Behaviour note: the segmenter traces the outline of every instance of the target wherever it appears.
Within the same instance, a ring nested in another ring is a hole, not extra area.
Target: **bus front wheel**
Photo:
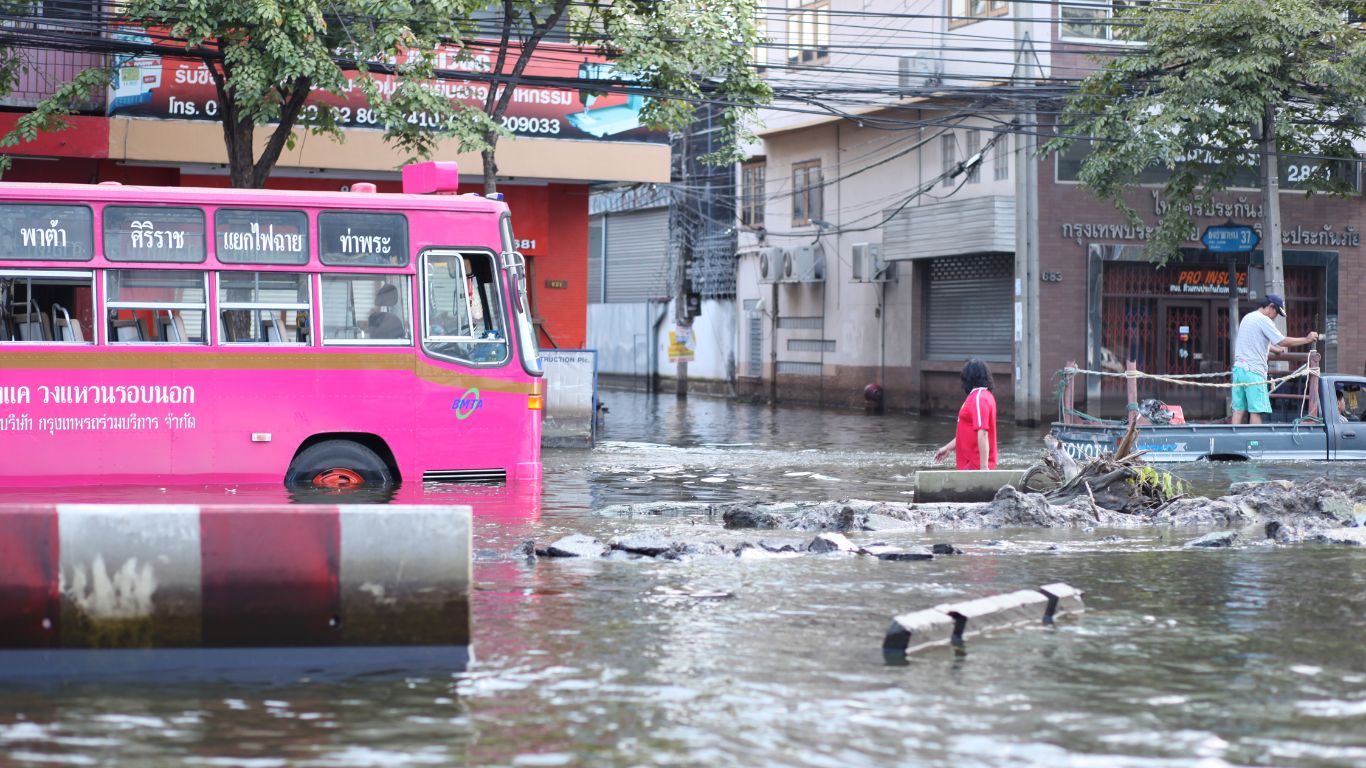
[[[288,486],[338,489],[379,488],[390,487],[393,483],[393,477],[384,461],[372,450],[358,443],[347,440],[327,440],[308,447],[297,455],[287,471],[285,481]]]

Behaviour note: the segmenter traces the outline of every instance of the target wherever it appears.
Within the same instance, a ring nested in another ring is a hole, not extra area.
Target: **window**
[[[52,260],[89,261],[93,256],[94,249],[93,216],[90,208],[84,206],[35,204],[0,204],[0,260]]]
[[[266,264],[303,265],[309,261],[308,215],[302,211],[270,210],[220,209],[215,212],[215,241],[218,260],[230,264]]]
[[[104,254],[109,261],[135,262],[199,263],[204,261],[206,253],[204,212],[197,208],[183,208],[164,206],[107,206],[103,212],[103,232]]]
[[[1001,16],[1008,14],[1008,3],[1004,0],[951,0],[950,7],[951,18],[949,24],[950,28],[962,26],[974,23],[986,18]]]
[[[1011,160],[1010,149],[1010,134],[1003,133],[998,136],[994,149],[994,180],[1003,181],[1010,179],[1010,164]]]
[[[503,364],[508,358],[507,328],[494,258],[491,254],[432,252],[424,257],[424,295],[425,309],[423,339],[424,349],[433,356],[474,364]]]
[[[975,156],[979,150],[980,146],[980,131],[976,129],[972,129],[965,132],[965,160],[969,160]],[[974,184],[980,181],[980,173],[981,163],[976,163],[968,173],[966,183]]]
[[[787,14],[787,46],[789,51],[788,58],[790,64],[808,64],[822,62],[828,58],[830,45],[829,12],[829,3],[824,1],[803,4],[800,0],[788,0],[791,7]]]
[[[0,342],[93,343],[93,271],[27,271],[0,271]]]
[[[750,163],[742,166],[741,177],[740,210],[740,220],[743,225],[750,228],[760,228],[764,226],[765,186],[766,165],[762,163]]]
[[[177,270],[125,269],[105,272],[108,319],[108,340],[112,343],[149,343],[206,344],[205,323],[207,312],[207,274],[199,271]]]
[[[310,339],[311,293],[307,275],[295,273],[255,272],[223,272],[218,274],[218,302],[220,343],[307,344]]]
[[[411,290],[408,276],[398,275],[324,274],[321,279],[322,291],[322,339],[325,344],[411,344]]]
[[[1129,41],[1124,29],[1127,25],[1125,21],[1115,19],[1115,14],[1140,3],[1133,0],[1100,0],[1086,5],[1061,5],[1059,9],[1060,36],[1065,39],[1093,42],[1124,42]]]
[[[823,212],[823,187],[820,160],[794,164],[793,169],[793,225],[811,224],[814,220],[821,219]]]
[[[757,72],[761,73],[768,67],[768,51],[771,44],[768,35],[768,22],[763,10],[756,10],[755,24],[757,41],[752,51],[752,60]]]
[[[395,267],[408,265],[408,227],[406,217],[395,213],[349,212],[326,212],[318,214],[319,246],[321,261],[326,265]]]
[[[951,131],[941,136],[941,147],[943,163],[943,183],[945,187],[953,187],[956,183],[954,177],[950,176],[957,164],[956,138]]]

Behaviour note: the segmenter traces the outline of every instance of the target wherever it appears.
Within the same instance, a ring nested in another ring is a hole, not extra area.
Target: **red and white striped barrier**
[[[42,659],[59,661],[66,650],[114,649],[295,648],[314,655],[318,646],[436,646],[468,648],[470,638],[471,512],[468,506],[350,505],[324,506],[75,505],[0,506],[0,652],[43,649]]]

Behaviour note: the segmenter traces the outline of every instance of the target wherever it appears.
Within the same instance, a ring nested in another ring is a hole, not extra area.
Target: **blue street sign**
[[[1258,233],[1251,226],[1231,225],[1216,225],[1207,227],[1201,237],[1201,241],[1211,253],[1236,253],[1249,252],[1255,249],[1260,240]]]

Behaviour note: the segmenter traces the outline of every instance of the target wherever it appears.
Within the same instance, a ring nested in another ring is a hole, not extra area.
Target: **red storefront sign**
[[[501,124],[517,136],[666,143],[668,133],[650,129],[639,122],[643,98],[636,95],[594,93],[576,88],[521,84],[514,92]],[[153,55],[116,55],[114,80],[107,101],[107,115],[117,116],[206,120],[218,120],[221,108],[209,69],[200,59]],[[605,57],[570,45],[541,43],[524,73],[524,77],[611,81],[613,69]],[[322,110],[333,110],[338,125],[349,128],[381,128],[380,121],[356,82],[356,72],[351,71],[343,94],[316,92],[308,98],[300,122],[315,121]],[[471,58],[461,58],[458,46],[444,46],[433,53],[437,70],[468,72],[475,76],[492,71],[497,58],[497,48],[487,45],[473,49]],[[489,85],[478,78],[434,80],[425,86],[455,101],[482,108]],[[129,42],[150,43],[150,37],[139,29],[125,28],[114,35]],[[387,75],[374,76],[381,95],[389,95],[397,86],[397,78]],[[436,127],[435,116],[415,111],[406,116],[410,123]],[[519,49],[513,46],[502,69],[510,73]]]

